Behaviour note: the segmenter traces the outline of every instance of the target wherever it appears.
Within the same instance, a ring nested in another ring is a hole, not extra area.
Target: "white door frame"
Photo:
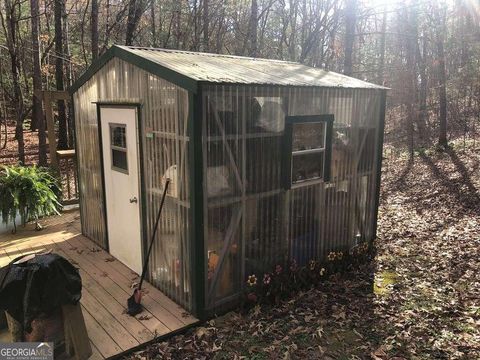
[[[145,260],[145,234],[144,211],[143,207],[144,201],[144,193],[143,170],[142,154],[143,148],[141,123],[141,106],[139,103],[97,102],[97,119],[99,142],[101,166],[101,175],[103,199],[104,220],[106,239],[106,250],[110,251],[110,244],[108,224],[107,201],[105,183],[105,169],[103,147],[102,125],[101,112],[101,108],[136,109],[136,130],[137,144],[138,180],[138,207],[140,222],[140,237],[141,241],[140,246],[142,268]],[[106,138],[105,141],[109,141]]]

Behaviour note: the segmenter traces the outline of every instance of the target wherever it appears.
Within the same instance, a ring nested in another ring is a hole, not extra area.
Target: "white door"
[[[140,210],[139,170],[138,158],[137,107],[110,107],[106,105],[100,107],[100,118],[102,138],[107,220],[108,231],[109,251],[112,255],[138,274],[142,272],[142,256]]]

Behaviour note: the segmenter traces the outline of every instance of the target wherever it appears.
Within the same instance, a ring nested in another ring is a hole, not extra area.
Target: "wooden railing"
[[[58,166],[61,182],[63,205],[68,205],[77,204],[79,200],[78,183],[78,176],[77,172],[75,150],[57,150],[56,153],[58,162]]]

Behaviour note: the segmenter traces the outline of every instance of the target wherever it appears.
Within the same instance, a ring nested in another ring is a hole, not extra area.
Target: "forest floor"
[[[15,124],[11,122],[7,125],[6,137],[7,141],[5,142],[4,126],[1,127],[0,131],[2,131],[0,145],[0,165],[9,165],[18,163],[18,145],[15,139]],[[36,164],[38,161],[38,132],[25,129],[23,133],[24,134],[25,154],[25,163],[28,165]]]
[[[135,353],[130,358],[185,359],[282,359],[480,359],[480,150],[455,148],[443,152],[429,151],[417,153],[413,163],[402,157],[387,159],[384,163],[376,258],[373,262],[357,270],[330,277],[321,287],[305,292],[276,307],[264,306],[255,308],[245,314],[232,312],[164,342],[152,345],[146,350]]]

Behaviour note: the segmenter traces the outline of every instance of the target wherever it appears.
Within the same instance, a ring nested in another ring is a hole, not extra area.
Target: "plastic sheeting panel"
[[[363,89],[293,88],[266,86],[206,85],[202,87],[203,113],[204,177],[210,166],[224,167],[232,192],[223,196],[214,196],[205,190],[205,253],[208,269],[206,284],[206,305],[211,310],[220,307],[240,294],[248,275],[271,271],[276,264],[295,259],[301,265],[312,259],[321,260],[331,251],[348,249],[360,241],[373,239],[374,231],[377,144],[379,138],[380,107],[382,91]],[[286,115],[319,115],[334,114],[332,146],[331,181],[326,183],[321,178],[296,184],[289,191],[284,190],[282,175],[285,151],[284,132]]]
[[[146,229],[146,239],[151,238],[163,188],[166,177],[170,177],[172,181],[149,264],[148,279],[156,286],[181,305],[190,310],[192,305],[190,276],[191,246],[189,225],[190,215],[190,194],[188,156],[189,138],[187,123],[189,115],[187,91],[118,58],[113,58],[74,93],[79,171],[81,190],[80,202],[82,213],[82,233],[103,247],[107,247],[103,199],[97,118],[95,102],[131,103],[141,103],[139,123],[143,152],[140,156],[144,171],[142,175],[144,183],[146,203],[144,204]]]

